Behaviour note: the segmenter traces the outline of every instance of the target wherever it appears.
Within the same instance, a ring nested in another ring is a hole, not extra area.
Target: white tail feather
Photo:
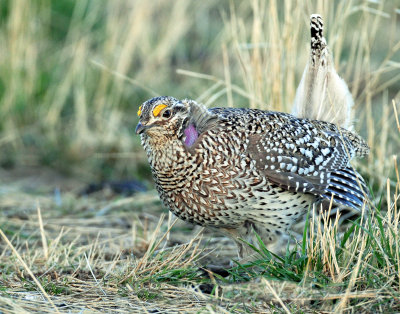
[[[297,89],[292,112],[296,117],[327,121],[347,129],[351,129],[352,125],[352,107],[354,103],[352,96],[345,81],[336,72],[330,52],[323,34],[323,22],[320,15],[314,14],[310,17],[311,23],[311,51],[309,61],[305,68],[301,81]]]

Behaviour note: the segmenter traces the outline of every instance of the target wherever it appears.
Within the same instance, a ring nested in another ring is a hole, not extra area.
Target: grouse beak
[[[149,129],[156,125],[154,124],[142,124],[140,121],[137,125],[135,130],[136,134],[141,134],[147,130],[148,129]]]
[[[143,125],[140,121],[137,125],[135,130],[136,134],[140,134],[144,132],[144,130],[148,127],[145,125]]]

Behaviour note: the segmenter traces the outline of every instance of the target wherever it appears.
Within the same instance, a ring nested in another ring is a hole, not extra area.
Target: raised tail
[[[323,34],[323,20],[321,16],[317,14],[313,14],[310,18],[311,42],[311,48],[309,60],[306,66],[300,83],[297,89],[293,107],[292,113],[298,117],[325,121],[333,123],[346,129],[350,129],[352,125],[352,108],[354,101],[346,83],[340,78],[335,69],[330,51]]]

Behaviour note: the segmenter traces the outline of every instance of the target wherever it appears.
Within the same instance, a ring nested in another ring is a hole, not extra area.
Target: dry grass
[[[0,284],[0,310],[4,312],[47,312],[90,311],[136,312],[153,311],[255,312],[287,309],[291,312],[304,311],[346,311],[351,309],[359,311],[400,310],[398,299],[400,295],[399,195],[400,181],[395,190],[388,188],[387,198],[391,199],[387,212],[380,218],[380,212],[362,216],[346,233],[340,232],[337,221],[326,222],[324,231],[317,220],[325,216],[311,216],[306,234],[307,240],[281,259],[275,259],[266,251],[260,251],[260,260],[231,270],[231,276],[224,278],[214,275],[206,276],[199,266],[220,263],[236,257],[234,244],[181,222],[176,223],[164,218],[157,195],[153,192],[142,193],[128,199],[102,192],[83,198],[75,198],[80,186],[73,181],[75,188],[63,194],[60,199],[49,191],[42,190],[49,184],[38,185],[38,174],[34,173],[8,186],[8,193],[0,196],[0,205],[4,212],[0,220],[1,229],[0,254],[1,271]],[[104,207],[112,207],[107,212]]]
[[[400,311],[400,268],[399,213],[400,183],[397,156],[400,150],[399,100],[400,60],[399,4],[391,1],[305,1],[301,3],[270,1],[233,2],[143,1],[45,1],[12,0],[1,3],[0,37],[3,43],[0,48],[0,203],[0,312],[190,312],[303,312]],[[374,195],[367,214],[346,229],[333,222],[325,222],[324,230],[313,214],[305,225],[304,241],[289,249],[285,257],[275,258],[266,250],[260,250],[260,261],[234,268],[227,278],[207,274],[198,267],[209,263],[224,264],[235,258],[235,248],[229,240],[162,216],[163,210],[154,190],[124,198],[107,191],[87,196],[79,195],[86,183],[101,179],[137,177],[150,182],[146,159],[137,137],[132,136],[138,104],[153,95],[168,94],[181,98],[191,97],[210,105],[248,106],[289,112],[308,54],[309,16],[312,12],[324,16],[328,39],[339,74],[345,78],[355,99],[355,126],[372,147],[369,160],[357,162]]]

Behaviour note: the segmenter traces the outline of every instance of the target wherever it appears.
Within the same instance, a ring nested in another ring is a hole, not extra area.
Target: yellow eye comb
[[[168,106],[164,104],[159,104],[161,105],[157,105],[153,110],[153,113],[154,117],[157,117],[164,108]]]
[[[140,116],[142,112],[142,106],[140,106],[138,110],[137,114],[140,118]]]

